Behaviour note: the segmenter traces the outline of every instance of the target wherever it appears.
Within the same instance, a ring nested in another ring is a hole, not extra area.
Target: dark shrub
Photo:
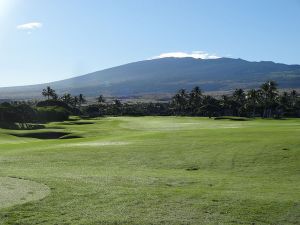
[[[37,110],[37,115],[38,121],[45,122],[64,121],[69,119],[70,113],[69,111],[62,107],[53,106],[50,106],[46,107],[38,107]]]
[[[11,107],[11,104],[7,102],[3,102],[5,103],[1,103],[0,106],[1,107]]]
[[[37,107],[45,107],[52,106],[61,107],[66,109],[69,110],[71,109],[69,105],[64,102],[58,100],[50,99],[48,100],[42,101],[37,103]]]
[[[33,108],[28,105],[24,104],[18,105],[11,105],[8,103],[4,103],[0,105],[0,122],[9,123],[27,123],[34,122],[36,114],[36,112]]]
[[[62,101],[53,99],[49,99],[49,100],[42,101],[36,104],[38,105],[35,106],[40,107],[47,107],[51,106],[56,107],[61,107],[65,109],[71,113],[73,115],[81,115],[81,112],[79,108],[75,108]]]
[[[87,106],[84,110],[84,114],[85,114],[89,117],[96,117],[101,116],[101,111],[98,105],[91,105]]]

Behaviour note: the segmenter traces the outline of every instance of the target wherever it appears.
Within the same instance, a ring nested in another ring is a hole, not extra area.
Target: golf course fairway
[[[78,120],[46,124],[46,128],[38,130],[0,130],[0,225],[7,224],[29,225],[38,224],[76,225],[81,224],[94,225],[98,224],[117,225],[125,224],[132,225],[191,225],[243,224],[254,225],[287,225],[300,223],[300,119],[256,119],[243,121],[235,120],[217,120],[206,118],[178,117],[106,117],[89,120]]]

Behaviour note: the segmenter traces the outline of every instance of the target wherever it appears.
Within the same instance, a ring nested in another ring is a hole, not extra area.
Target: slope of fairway
[[[36,131],[22,131],[0,130],[0,176],[6,182],[13,182],[15,190],[24,186],[6,177],[21,177],[21,182],[31,181],[35,184],[42,184],[51,188],[51,194],[25,202],[14,203],[0,206],[0,224],[89,224],[107,224],[111,225],[124,224],[144,225],[157,224],[191,224],[195,225],[226,224],[272,224],[276,225],[299,224],[300,218],[300,119],[234,121],[184,117],[109,117],[85,121],[47,124],[47,129]],[[69,139],[40,139],[31,137],[41,137],[58,132],[68,134]],[[30,193],[32,188],[28,183],[28,189],[17,194]],[[31,133],[43,132],[42,136]],[[3,203],[4,196],[0,194]]]

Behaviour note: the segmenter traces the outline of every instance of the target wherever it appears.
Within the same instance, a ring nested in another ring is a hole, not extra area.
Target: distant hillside
[[[42,89],[49,85],[55,89],[60,93],[68,92],[72,94],[77,94],[82,93],[87,96],[94,96],[100,94],[115,96],[139,96],[147,94],[151,94],[172,93],[181,88],[189,89],[197,85],[206,91],[225,91],[232,90],[236,88],[253,88],[257,87],[263,82],[270,79],[276,80],[279,84],[281,88],[300,88],[300,65],[289,65],[265,61],[259,62],[250,62],[245,60],[228,58],[210,59],[205,60],[190,58],[162,58],[131,63],[73,78],[52,83],[19,87],[0,88],[0,98],[20,98],[39,97]]]

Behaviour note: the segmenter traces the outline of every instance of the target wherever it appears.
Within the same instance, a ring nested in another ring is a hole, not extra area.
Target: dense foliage
[[[89,117],[93,117],[109,115],[116,116],[128,115],[133,116],[160,115],[200,116],[216,117],[221,116],[234,116],[272,118],[291,117],[300,117],[300,98],[298,93],[294,90],[280,93],[277,89],[277,84],[273,81],[269,81],[261,85],[260,89],[253,89],[249,90],[237,89],[230,95],[223,95],[219,97],[204,94],[199,87],[196,87],[189,92],[184,89],[179,90],[173,97],[171,101],[163,103],[123,103],[117,99],[111,102],[106,102],[105,98],[101,95],[97,98],[97,104],[87,104],[85,97],[81,94],[78,96],[71,96],[69,93],[59,97],[54,90],[49,87],[43,90],[42,95],[48,99],[34,104],[12,102],[14,103],[2,103],[0,106],[0,123],[28,123],[41,122],[60,121],[67,120],[70,115],[79,115]]]
[[[53,106],[49,106],[47,107],[40,107],[36,108],[37,113],[37,117],[39,121],[44,122],[59,121],[63,121],[68,120],[69,116],[70,116],[70,112],[66,110],[66,109],[62,107]]]
[[[10,122],[23,123],[27,123],[34,122],[36,119],[36,112],[33,108],[26,104],[14,105],[9,104],[11,103],[2,103],[0,106],[0,122]]]
[[[300,117],[300,101],[299,94],[295,91],[279,93],[277,89],[277,84],[273,81],[269,81],[261,85],[260,89],[253,89],[246,91],[242,89],[236,89],[232,95],[223,95],[219,98],[203,94],[197,86],[189,93],[182,89],[174,96],[171,105],[172,105],[172,109],[175,115],[207,116],[236,116],[255,117],[270,118],[272,117],[279,118],[284,116],[289,117]]]
[[[167,103],[122,103],[118,100],[115,100],[111,103],[105,103],[103,96],[98,97],[99,104],[85,107],[88,115],[129,115],[133,116],[156,115],[170,115],[193,116],[206,116],[210,117],[225,116],[261,117],[264,118],[300,117],[300,98],[298,93],[294,90],[287,92],[279,93],[276,82],[272,81],[269,81],[261,85],[260,89],[253,89],[246,91],[242,89],[237,89],[230,95],[223,95],[220,97],[215,97],[203,94],[200,88],[196,87],[189,92],[183,89],[179,90],[173,97],[171,101]]]

